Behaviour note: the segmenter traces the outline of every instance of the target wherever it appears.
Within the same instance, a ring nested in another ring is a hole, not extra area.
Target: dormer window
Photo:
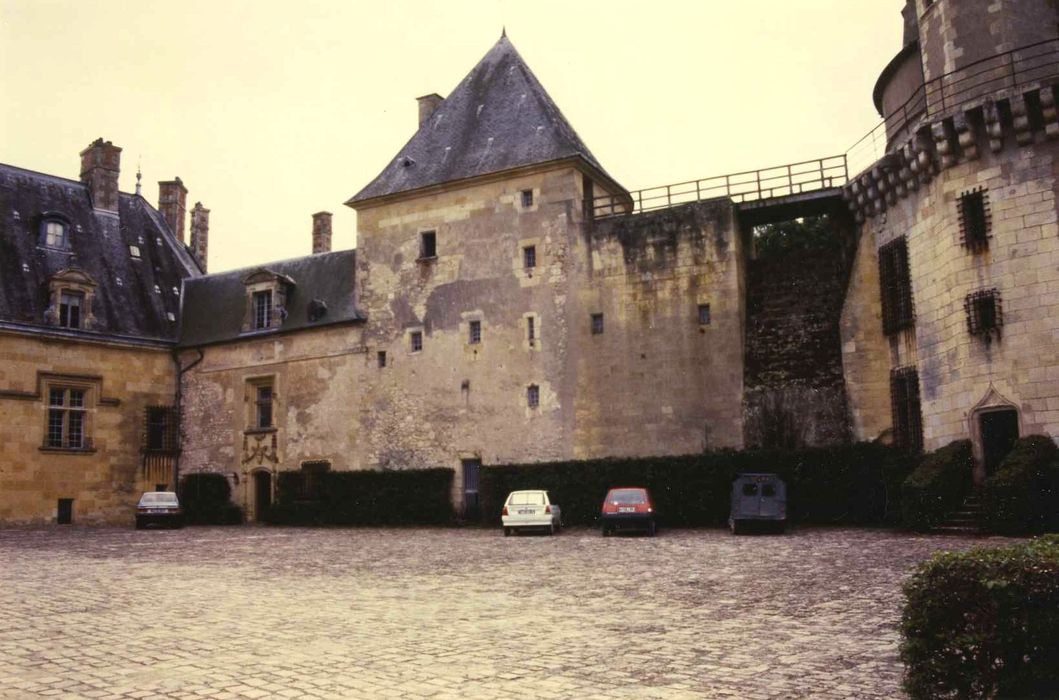
[[[82,326],[82,309],[84,305],[85,297],[84,293],[67,290],[63,290],[60,295],[59,318],[59,326],[67,328],[80,329]]]
[[[93,302],[95,295],[96,284],[84,271],[74,268],[68,268],[55,274],[49,282],[49,304],[44,317],[45,323],[62,328],[92,330],[95,326],[95,316],[93,312]]]
[[[41,244],[46,247],[61,250],[65,250],[69,248],[68,232],[69,228],[65,222],[55,218],[45,218],[41,227]]]
[[[255,292],[253,295],[253,324],[255,329],[266,329],[271,326],[272,304],[273,306],[271,289],[265,291]]]

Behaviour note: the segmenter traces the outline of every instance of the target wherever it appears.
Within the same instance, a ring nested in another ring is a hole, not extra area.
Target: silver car
[[[502,510],[502,522],[504,535],[508,536],[520,530],[541,530],[553,535],[562,527],[561,508],[557,505],[552,503],[548,493],[542,490],[511,491]]]

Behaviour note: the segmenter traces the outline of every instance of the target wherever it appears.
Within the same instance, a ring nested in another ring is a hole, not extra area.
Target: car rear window
[[[633,504],[639,504],[646,503],[646,494],[643,490],[637,489],[620,489],[611,491],[608,495],[607,499],[610,503]]]
[[[544,505],[544,495],[541,493],[523,492],[525,493],[512,493],[509,497],[508,505]]]
[[[146,493],[141,497],[140,504],[171,504],[175,505],[178,503],[176,495],[171,493]]]
[[[747,483],[742,486],[742,492],[744,496],[755,496],[758,492],[758,488],[756,484],[752,483]]]

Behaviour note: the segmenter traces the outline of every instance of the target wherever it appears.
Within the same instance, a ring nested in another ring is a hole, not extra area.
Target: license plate
[[[631,513],[636,511],[637,510],[633,507],[619,507],[618,512],[623,513]]]
[[[164,514],[166,511],[163,509],[149,509],[148,512],[150,514]]]
[[[520,510],[517,512],[521,515],[534,515],[536,511],[532,510]]]

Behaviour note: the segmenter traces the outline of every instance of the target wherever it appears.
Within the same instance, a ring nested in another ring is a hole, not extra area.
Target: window
[[[536,251],[535,246],[523,246],[523,262],[524,268],[528,270],[536,267]]]
[[[482,336],[481,321],[477,320],[473,320],[469,322],[469,344],[480,344]]]
[[[386,351],[377,351],[377,364],[379,368],[385,368],[387,365],[387,356]]]
[[[272,428],[273,423],[273,402],[274,396],[272,384],[262,384],[256,386],[255,415],[254,427],[260,429]]]
[[[62,291],[60,295],[59,325],[63,327],[77,329],[82,327],[82,309],[84,305],[85,296],[82,292]]]
[[[540,394],[538,385],[529,385],[527,388],[527,404],[529,408],[535,408],[539,407]]]
[[[983,335],[988,343],[994,334],[999,338],[1001,327],[1003,323],[1001,301],[999,292],[995,288],[987,290],[983,290],[968,294],[965,298],[965,310],[968,330],[971,335]]]
[[[42,241],[44,246],[57,249],[68,249],[67,229],[67,225],[60,221],[52,219],[53,220],[45,220],[42,224]]]
[[[145,412],[145,432],[144,449],[149,452],[171,452],[177,449],[177,431],[179,425],[174,407],[168,406],[148,406]]]
[[[536,328],[535,317],[531,316],[526,317],[527,325],[527,339],[528,343],[531,347],[534,346],[536,338]]]
[[[271,290],[253,292],[253,329],[266,329],[271,326],[272,314],[272,294]]]
[[[602,313],[595,313],[591,315],[591,332],[595,335],[602,334],[604,331],[604,317]]]
[[[534,198],[533,189],[521,190],[521,206],[524,208],[529,208],[533,206]]]
[[[423,345],[423,336],[421,331],[412,331],[410,334],[410,348],[412,352],[421,352]]]
[[[700,304],[698,307],[698,323],[701,325],[709,325],[711,322],[710,304]]]
[[[129,248],[131,257],[136,259],[140,259],[141,255],[140,248],[136,245],[130,245]]]
[[[891,370],[891,387],[892,415],[895,445],[904,449],[916,452],[921,451],[923,443],[920,399],[917,370],[912,367]]]
[[[83,449],[88,446],[85,433],[86,423],[86,389],[62,387],[50,387],[48,395],[48,419],[45,446],[50,448],[69,449]]]
[[[907,240],[903,236],[879,249],[879,261],[883,324],[884,333],[891,334],[914,325],[915,317],[911,286],[907,244]]]
[[[991,216],[988,199],[985,190],[979,189],[965,193],[959,198],[958,209],[961,237],[961,244],[973,252],[980,252],[988,249],[991,236]]]
[[[436,258],[437,254],[437,242],[436,231],[427,231],[420,234],[421,238],[420,259],[426,259]]]

